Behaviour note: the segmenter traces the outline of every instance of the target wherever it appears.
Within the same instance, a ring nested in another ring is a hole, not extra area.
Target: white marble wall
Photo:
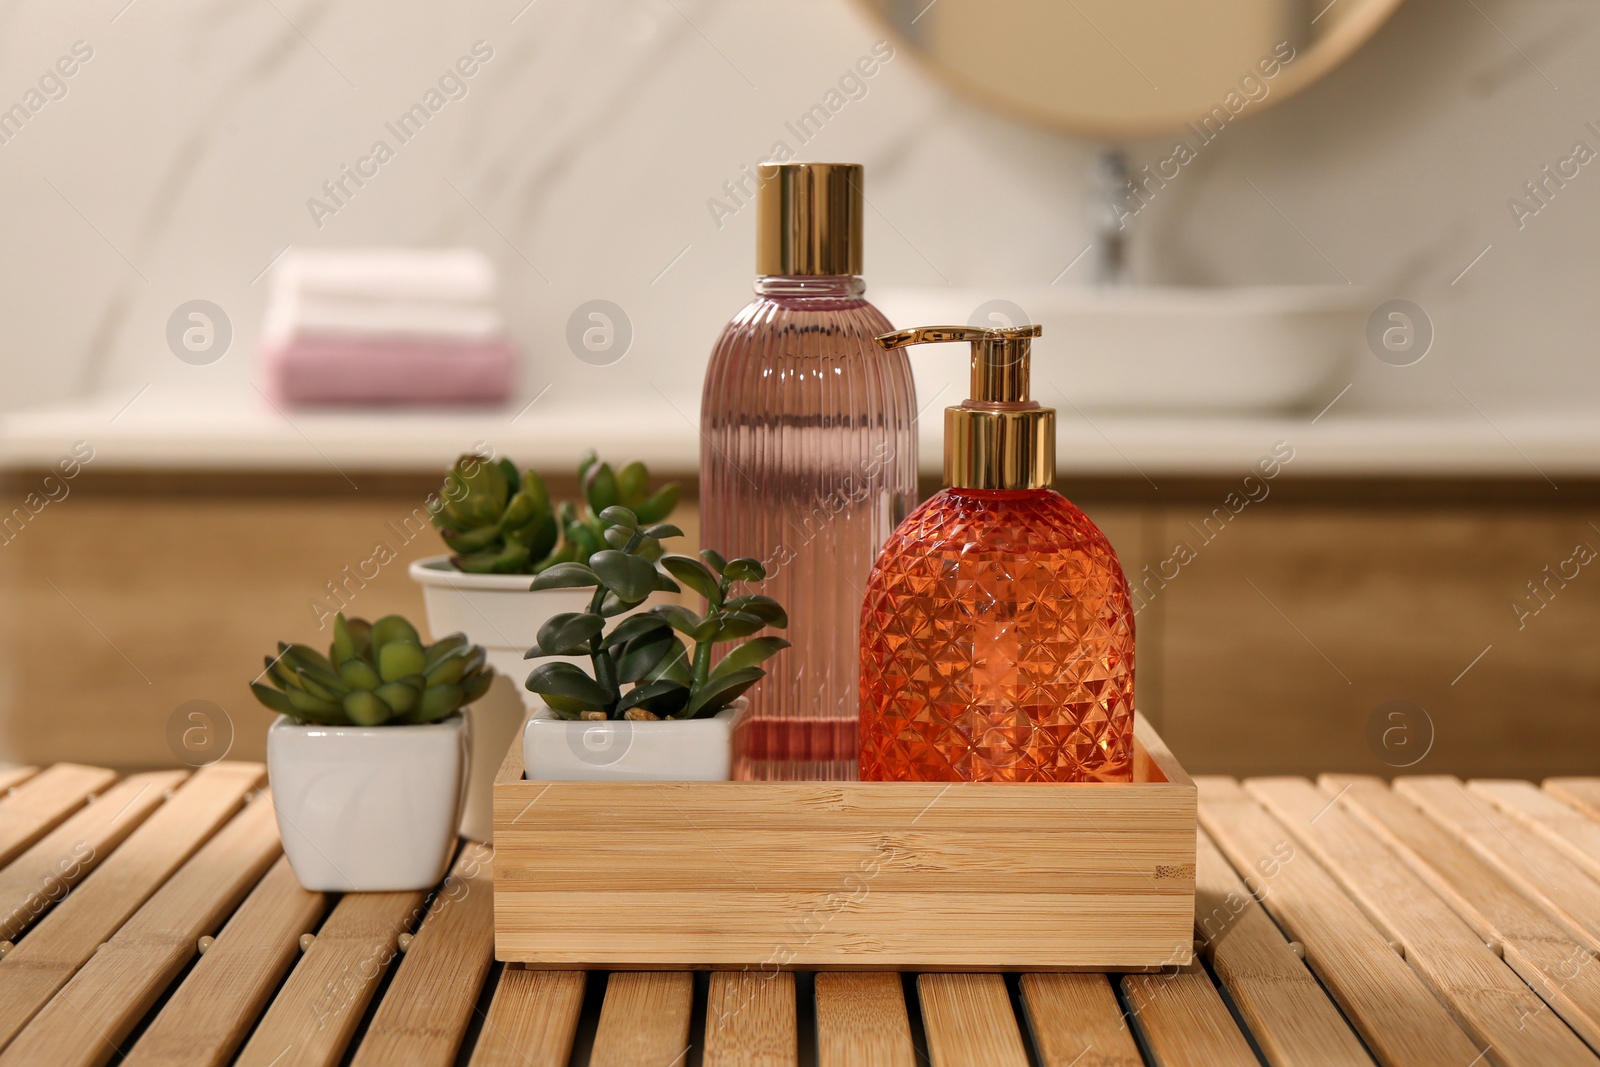
[[[658,390],[691,413],[711,339],[749,292],[753,211],[718,219],[707,203],[781,139],[809,158],[856,159],[868,165],[868,283],[973,285],[993,289],[1048,283],[1085,243],[1081,192],[1097,146],[1015,124],[955,99],[899,54],[804,147],[784,125],[824,96],[880,36],[849,0],[559,0],[429,3],[412,0],[34,0],[0,5],[0,108],[20,100],[80,40],[94,52],[15,136],[0,146],[0,408],[158,383],[246,385],[264,296],[263,270],[286,245],[473,243],[501,264],[514,332],[527,351],[526,396],[552,383],[547,404]],[[1231,129],[1135,222],[1136,262],[1144,279],[1187,283],[1354,282],[1421,303],[1438,327],[1434,353],[1412,368],[1364,363],[1350,409],[1465,409],[1464,393],[1491,410],[1535,410],[1600,400],[1600,362],[1591,357],[1600,320],[1600,166],[1588,167],[1519,230],[1506,201],[1580,139],[1600,149],[1600,44],[1600,11],[1585,0],[1411,0],[1366,51],[1306,95]],[[595,296],[623,305],[637,331],[632,353],[615,367],[589,367],[568,353],[563,332],[572,309]],[[234,322],[234,348],[214,365],[192,367],[172,357],[163,339],[170,311],[192,297],[216,301]],[[408,144],[384,129],[481,40],[493,55]],[[397,152],[320,227],[306,202],[383,137]],[[1168,144],[1133,146],[1136,164],[1168,154]]]

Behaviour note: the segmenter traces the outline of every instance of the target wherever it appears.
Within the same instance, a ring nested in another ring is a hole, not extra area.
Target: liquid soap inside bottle
[[[861,624],[861,778],[882,781],[1125,782],[1131,780],[1134,673],[1134,621],[1127,582],[1112,546],[1092,521],[1051,487],[1054,454],[1053,413],[1025,399],[1029,329],[1011,351],[979,352],[979,343],[1013,331],[948,331],[926,338],[911,330],[889,338],[974,340],[974,393],[979,399],[947,411],[946,488],[912,513],[885,545],[868,582]],[[978,366],[982,360],[1010,364],[1009,369]]]

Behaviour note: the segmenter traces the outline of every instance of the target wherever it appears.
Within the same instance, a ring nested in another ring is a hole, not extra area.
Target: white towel
[[[337,249],[290,249],[273,268],[273,287],[310,296],[386,300],[414,299],[491,305],[497,297],[497,280],[493,263],[474,249],[341,248]]]
[[[378,300],[338,299],[294,293],[274,293],[268,307],[262,333],[266,340],[278,340],[297,335],[356,336],[430,337],[457,340],[480,340],[500,337],[505,332],[501,314],[492,306],[434,300]]]

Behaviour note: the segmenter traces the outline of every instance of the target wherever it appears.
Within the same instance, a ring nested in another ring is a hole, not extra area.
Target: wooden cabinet
[[[1205,522],[1230,489],[1221,483],[1077,481],[1063,487],[1111,537],[1139,594],[1138,700],[1189,770],[1198,773],[1309,773],[1332,769],[1392,774],[1421,753],[1411,772],[1522,776],[1600,772],[1600,485],[1524,483],[1290,481],[1286,474],[1270,494],[1224,521]],[[233,757],[261,759],[268,716],[244,686],[279,638],[323,644],[319,605],[375,617],[395,610],[422,619],[421,595],[405,573],[409,561],[441,550],[415,512],[434,475],[340,475],[204,474],[163,475],[89,471],[0,546],[3,617],[0,650],[0,760],[76,761],[130,768],[177,763],[190,710],[211,708],[219,732],[231,725]],[[8,498],[20,499],[38,479],[23,471],[7,477]],[[696,535],[692,500],[675,520]],[[392,562],[374,564],[380,543],[394,550]]]

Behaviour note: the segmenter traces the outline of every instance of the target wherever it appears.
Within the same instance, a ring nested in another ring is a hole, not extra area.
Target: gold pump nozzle
[[[1030,341],[1043,333],[1039,324],[1001,329],[955,326],[917,327],[881,335],[876,339],[885,350],[923,343],[967,342],[971,344],[971,396],[962,405],[945,408],[945,485],[956,488],[989,489],[1035,489],[1052,485],[1055,465],[1055,412],[1030,400]]]

